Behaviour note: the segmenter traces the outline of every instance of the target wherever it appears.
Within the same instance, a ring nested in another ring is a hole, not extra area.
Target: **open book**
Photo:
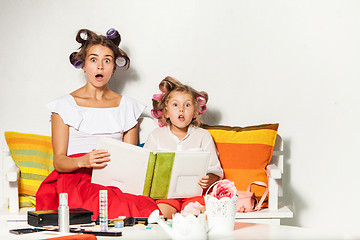
[[[208,164],[210,157],[210,153],[202,151],[196,152],[151,152],[150,150],[133,145],[125,143],[115,139],[103,137],[99,137],[97,143],[97,149],[105,149],[109,151],[111,160],[106,168],[100,169],[94,169],[92,175],[92,183],[95,183],[107,186],[115,186],[119,188],[124,192],[139,195],[149,196],[155,199],[178,198],[186,198],[202,195],[203,190],[198,184],[199,179],[206,175]]]

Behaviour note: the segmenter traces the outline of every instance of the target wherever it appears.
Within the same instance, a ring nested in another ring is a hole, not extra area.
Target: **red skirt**
[[[68,203],[70,208],[83,208],[93,212],[92,218],[93,222],[99,216],[99,190],[108,190],[108,218],[113,219],[119,216],[148,217],[150,213],[158,208],[155,202],[152,198],[139,195],[135,195],[122,192],[119,188],[111,186],[104,186],[97,184],[91,183],[92,169],[90,168],[81,168],[69,173],[60,173],[55,170],[42,182],[36,194],[36,210],[48,210],[57,209],[59,204],[59,193],[68,193]],[[79,157],[85,154],[74,154],[69,157]]]

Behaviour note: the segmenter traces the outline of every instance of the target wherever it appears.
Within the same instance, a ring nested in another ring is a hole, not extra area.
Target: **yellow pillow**
[[[43,180],[53,171],[53,152],[52,148],[51,137],[47,136],[14,132],[9,132],[5,132],[5,138],[10,151],[11,156],[20,170],[19,191],[20,208],[27,207],[35,207],[35,196],[38,189]]]
[[[219,126],[221,125],[213,126],[206,125],[203,127],[209,131],[213,138],[219,153],[219,159],[223,168],[225,177],[233,181],[238,190],[246,190],[249,184],[254,181],[261,181],[267,183],[267,177],[264,170],[268,163],[270,162],[277,134],[277,131],[279,124],[265,124],[256,126],[241,127]],[[265,189],[263,187],[253,186],[252,190],[257,197],[261,197]]]

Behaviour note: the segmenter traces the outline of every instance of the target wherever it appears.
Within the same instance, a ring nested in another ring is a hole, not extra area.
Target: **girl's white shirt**
[[[78,153],[87,153],[96,148],[97,136],[105,136],[114,138],[122,141],[124,133],[132,128],[137,124],[137,120],[140,116],[146,106],[139,102],[129,97],[123,95],[119,106],[110,108],[100,108],[84,107],[78,106],[74,98],[70,94],[57,98],[46,105],[52,113],[57,113],[69,127],[69,139],[67,152],[67,156]]]
[[[221,167],[220,162],[218,158],[218,153],[215,144],[211,135],[208,131],[202,128],[196,128],[191,125],[190,124],[187,134],[183,139],[179,140],[171,131],[169,126],[161,127],[154,130],[151,133],[145,143],[144,148],[150,149],[150,150],[155,152],[160,151],[205,151],[210,152],[210,157],[208,169],[208,173],[212,173],[223,178],[223,171]]]

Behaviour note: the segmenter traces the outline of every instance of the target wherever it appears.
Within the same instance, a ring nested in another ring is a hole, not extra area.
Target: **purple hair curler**
[[[118,34],[119,34],[117,30],[113,28],[110,28],[106,33],[107,37],[111,39],[115,38]]]
[[[84,65],[84,61],[82,60],[76,60],[73,64],[74,67],[78,69],[82,68]]]
[[[115,61],[115,64],[119,67],[123,67],[127,64],[127,60],[123,57],[119,56],[121,57],[117,57]]]

